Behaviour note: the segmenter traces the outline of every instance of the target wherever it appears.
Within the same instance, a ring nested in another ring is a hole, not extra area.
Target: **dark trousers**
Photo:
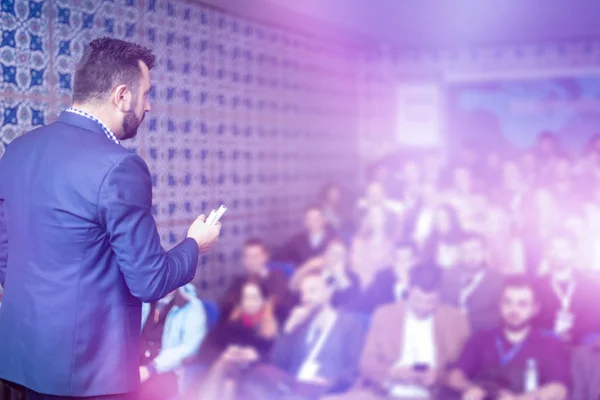
[[[129,393],[97,396],[79,397],[59,396],[42,394],[17,384],[0,379],[0,400],[139,400],[139,393]]]

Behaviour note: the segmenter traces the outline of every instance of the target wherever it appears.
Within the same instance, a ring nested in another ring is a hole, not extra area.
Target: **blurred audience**
[[[199,364],[203,370],[189,394],[196,400],[347,399],[534,400],[592,400],[600,396],[600,311],[594,305],[600,303],[600,134],[592,138],[580,155],[566,152],[552,132],[543,132],[534,147],[519,153],[508,148],[485,150],[470,142],[459,143],[457,150],[447,154],[437,151],[408,151],[402,155],[393,154],[374,163],[362,192],[354,199],[338,184],[325,185],[316,205],[306,209],[302,231],[288,239],[273,258],[264,241],[248,239],[241,250],[241,270],[219,300],[221,318],[207,335],[206,313],[190,287],[174,292],[156,304],[144,305],[141,366],[143,398],[174,400],[183,389],[182,374]],[[369,332],[363,348],[364,330]]]
[[[348,389],[354,382],[357,376],[357,368],[364,335],[364,324],[356,317],[333,307],[332,299],[335,289],[319,270],[304,270],[299,279],[301,302],[292,312],[283,329],[281,336],[276,340],[270,360],[270,365],[255,369],[252,376],[246,383],[246,398],[266,400],[276,400],[284,398],[309,399],[317,399],[324,394]]]
[[[384,268],[390,265],[393,261],[393,253],[394,229],[397,225],[395,214],[391,213],[382,207],[372,207],[367,210],[362,218],[358,231],[352,243],[351,265],[354,273],[358,275],[361,288],[365,288],[369,286],[377,274]]]
[[[333,306],[341,309],[350,310],[354,309],[361,294],[359,280],[358,276],[349,268],[348,255],[348,250],[342,240],[338,238],[334,238],[330,242],[323,256],[313,258],[298,268],[290,281],[290,288],[295,292],[300,291],[300,283],[307,271],[317,271],[321,273],[334,290],[332,300]]]
[[[280,251],[279,257],[277,257],[278,261],[289,262],[297,266],[302,264],[315,256],[321,255],[334,235],[333,229],[327,223],[323,210],[318,206],[311,206],[306,210],[304,218],[304,230],[293,237],[288,242]]]
[[[462,238],[460,247],[461,261],[458,267],[454,270],[445,270],[442,288],[442,298],[444,302],[458,307],[468,316],[472,333],[497,327],[500,321],[498,306],[502,289],[502,275],[488,265],[488,255],[485,238],[481,234],[467,233]]]
[[[590,334],[600,334],[600,312],[592,305],[597,304],[600,291],[600,286],[577,266],[575,257],[577,246],[576,237],[571,233],[564,230],[552,232],[548,240],[546,263],[548,270],[539,280],[537,290],[538,290],[541,309],[538,322],[540,327],[552,332],[566,342],[578,344]]]
[[[459,260],[459,247],[462,234],[462,228],[455,208],[449,205],[441,205],[435,211],[433,222],[433,228],[427,240],[424,244],[423,249],[424,256],[430,261],[443,268],[448,269],[454,268],[457,264]]]
[[[416,245],[410,241],[399,241],[395,247],[395,260],[393,264],[378,273],[370,285],[363,292],[355,309],[370,315],[378,307],[385,304],[397,302],[404,300],[408,289],[410,272],[413,267],[418,261],[418,250]]]
[[[242,274],[234,278],[229,287],[224,294],[221,303],[221,312],[228,316],[237,303],[242,286],[245,284],[249,277],[256,279],[262,282],[270,295],[269,299],[274,309],[275,315],[281,325],[285,321],[290,311],[294,304],[294,299],[288,288],[288,279],[280,269],[273,268],[269,268],[270,254],[264,242],[256,238],[251,238],[244,243],[241,254]]]
[[[230,399],[237,398],[238,385],[246,370],[253,364],[267,359],[272,345],[278,334],[279,330],[269,293],[264,282],[255,277],[250,277],[241,285],[234,307],[229,314],[223,314],[216,327],[209,333],[200,350],[198,360],[210,368],[202,383],[200,399]]]
[[[440,288],[443,271],[437,267],[426,264],[413,267],[410,273],[410,286],[408,290],[406,302],[399,302],[383,306],[376,311],[369,331],[361,358],[359,384],[350,392],[330,399],[353,399],[360,400],[393,398],[398,399],[427,399],[434,396],[445,376],[447,369],[457,358],[469,334],[468,322],[457,308],[440,303]]]
[[[448,385],[451,390],[444,394],[444,399],[482,400],[489,399],[533,399],[564,400],[568,399],[570,383],[570,364],[568,352],[558,339],[535,328],[533,322],[539,310],[539,300],[536,296],[533,285],[530,280],[520,276],[506,278],[500,306],[503,327],[476,333],[470,338],[454,368],[448,378]]]
[[[339,235],[350,231],[351,227],[349,203],[348,199],[344,190],[339,184],[331,183],[324,187],[321,197],[321,207],[326,223]]]

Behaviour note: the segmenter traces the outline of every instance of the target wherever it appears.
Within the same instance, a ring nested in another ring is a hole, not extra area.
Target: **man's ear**
[[[129,87],[123,84],[116,87],[113,93],[113,100],[112,98],[114,104],[118,109],[124,113],[131,111],[132,99],[133,101],[132,93]]]

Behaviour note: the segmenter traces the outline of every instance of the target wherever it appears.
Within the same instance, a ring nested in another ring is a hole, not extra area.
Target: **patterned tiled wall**
[[[53,121],[70,103],[73,69],[88,42],[99,36],[112,36],[141,43],[152,48],[158,56],[158,66],[153,72],[152,111],[146,118],[138,137],[127,144],[145,159],[153,176],[154,192],[154,213],[164,245],[169,248],[182,239],[192,218],[223,203],[229,206],[221,240],[215,252],[201,261],[197,282],[202,292],[208,295],[218,294],[236,268],[237,249],[248,235],[258,235],[274,243],[280,242],[297,227],[302,209],[314,196],[320,184],[333,177],[351,184],[357,180],[356,128],[357,112],[355,61],[343,49],[316,39],[232,17],[192,1],[173,0],[0,0],[0,69],[0,155],[11,140],[30,129]]]

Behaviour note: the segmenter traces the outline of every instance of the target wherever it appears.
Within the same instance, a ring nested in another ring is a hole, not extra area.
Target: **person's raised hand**
[[[211,250],[219,238],[221,227],[220,223],[213,225],[209,225],[205,224],[206,216],[202,214],[194,221],[188,230],[187,237],[195,240],[198,245],[199,253],[205,253]]]

